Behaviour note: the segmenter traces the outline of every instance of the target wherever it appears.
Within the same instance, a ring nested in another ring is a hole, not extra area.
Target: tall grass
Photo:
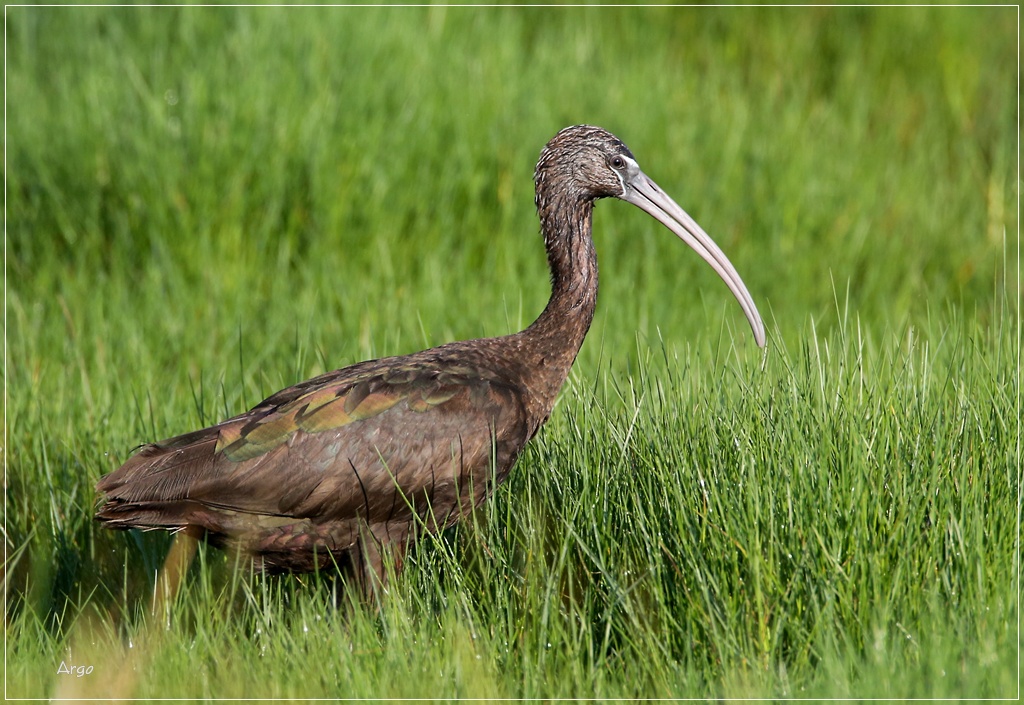
[[[1008,697],[1017,694],[1020,459],[1020,350],[1013,10],[1008,8],[16,8],[7,11],[6,679],[8,697],[94,696],[159,697],[528,697],[741,696]],[[626,140],[647,172],[683,204],[728,252],[770,321],[768,352],[755,351],[738,308],[710,271],[648,218],[617,203],[600,204],[594,223],[603,281],[597,320],[551,421],[489,505],[459,530],[420,543],[376,610],[357,603],[333,577],[253,578],[215,551],[204,551],[172,613],[157,625],[144,614],[167,537],[106,532],[92,524],[93,483],[138,445],[233,415],[284,385],[360,359],[524,327],[542,308],[548,291],[529,178],[539,148],[562,125],[600,123]],[[60,662],[93,665],[88,677],[57,674]]]

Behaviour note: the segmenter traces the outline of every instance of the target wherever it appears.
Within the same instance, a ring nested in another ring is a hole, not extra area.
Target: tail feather
[[[161,443],[144,446],[118,469],[100,479],[95,487],[103,496],[103,501],[95,515],[96,519],[114,528],[174,529],[196,524],[198,514],[208,518],[211,513],[190,497],[190,488],[214,465],[217,430],[206,430],[174,438]]]
[[[174,531],[199,524],[196,519],[199,514],[204,514],[202,505],[192,502],[146,502],[130,503],[115,499],[108,500],[96,510],[95,519],[114,529],[128,529],[137,528],[147,530],[161,529]]]

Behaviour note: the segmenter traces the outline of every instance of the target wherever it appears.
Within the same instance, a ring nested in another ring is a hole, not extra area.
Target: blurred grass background
[[[586,121],[612,130],[630,146],[643,168],[706,228],[739,269],[772,329],[768,355],[757,355],[738,307],[708,267],[648,217],[619,203],[600,203],[594,225],[602,278],[598,315],[558,410],[478,526],[421,549],[382,612],[326,609],[335,586],[314,581],[239,579],[211,551],[135,693],[140,697],[484,695],[503,696],[1007,696],[1015,683],[1020,351],[1015,8],[453,8],[14,7],[7,10],[6,551],[8,695],[48,697],[71,686],[54,672],[75,641],[73,624],[91,624],[92,659],[130,641],[167,538],[103,532],[92,524],[93,483],[138,445],[238,413],[284,385],[367,357],[404,353],[453,339],[508,333],[527,325],[547,301],[547,272],[532,202],[532,167],[542,145],[562,126]]]

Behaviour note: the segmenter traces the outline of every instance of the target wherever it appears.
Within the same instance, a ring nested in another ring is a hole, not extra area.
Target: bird
[[[765,328],[753,299],[734,267],[703,229],[640,168],[633,154],[621,140],[601,127],[577,125],[560,130],[541,151],[534,174],[536,207],[550,270],[551,295],[540,316],[523,331],[504,336],[454,342],[411,354],[366,361],[323,374],[274,393],[248,411],[206,428],[140,447],[122,466],[98,480],[96,520],[113,529],[168,530],[244,555],[259,572],[302,573],[334,568],[368,594],[387,583],[389,564],[397,575],[410,544],[424,532],[437,533],[458,522],[486,500],[507,476],[526,445],[546,422],[594,318],[598,291],[598,265],[591,229],[594,206],[599,199],[616,198],[641,208],[690,246],[718,273],[739,302],[759,347],[765,347]]]

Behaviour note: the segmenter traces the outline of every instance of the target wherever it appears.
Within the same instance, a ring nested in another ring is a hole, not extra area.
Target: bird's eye
[[[624,168],[626,164],[622,156],[616,155],[610,160],[610,164],[614,169],[618,170]]]

